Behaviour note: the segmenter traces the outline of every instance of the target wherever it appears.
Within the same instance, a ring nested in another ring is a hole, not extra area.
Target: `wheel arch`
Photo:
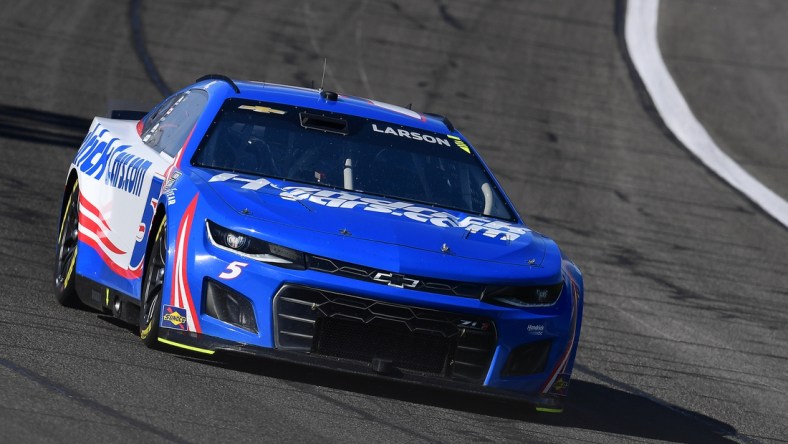
[[[166,215],[166,207],[163,203],[163,200],[160,198],[153,217],[150,224],[144,258],[146,263],[143,266],[143,271],[147,264],[147,260],[151,252],[156,239],[156,234],[160,226]],[[140,292],[142,292],[142,288],[140,288]],[[139,297],[143,297],[141,293]]]
[[[64,191],[62,196],[61,201],[59,216],[59,222],[63,219],[68,197],[70,194],[74,184],[78,181],[78,175],[76,169],[71,169],[68,176],[67,180],[65,184]]]

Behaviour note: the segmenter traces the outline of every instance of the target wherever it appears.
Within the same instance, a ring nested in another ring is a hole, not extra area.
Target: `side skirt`
[[[140,309],[139,300],[131,296],[100,284],[90,279],[76,273],[75,278],[75,288],[78,296],[81,302],[89,307],[110,315],[122,321],[132,325],[139,325],[139,317]]]

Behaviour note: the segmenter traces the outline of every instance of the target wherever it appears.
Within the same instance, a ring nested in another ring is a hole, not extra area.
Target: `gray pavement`
[[[788,56],[788,43],[786,39],[786,25],[788,21],[788,9],[782,0],[761,0],[754,2],[731,0],[698,1],[666,0],[661,3],[660,43],[666,63],[692,109],[719,146],[751,174],[782,197],[788,200]]]

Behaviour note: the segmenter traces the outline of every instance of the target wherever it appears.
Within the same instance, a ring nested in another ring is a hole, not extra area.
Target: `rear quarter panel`
[[[153,150],[143,143],[137,134],[135,121],[115,120],[95,117],[88,133],[73,162],[71,169],[77,173],[80,191],[80,210],[79,252],[76,267],[77,274],[132,296],[138,297],[148,231],[159,197],[167,168],[171,165],[172,159]]]

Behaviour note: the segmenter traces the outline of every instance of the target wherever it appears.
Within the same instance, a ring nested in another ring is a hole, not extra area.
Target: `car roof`
[[[220,96],[222,101],[229,98],[239,98],[286,104],[363,117],[444,134],[451,134],[460,135],[446,118],[442,116],[420,113],[407,108],[378,101],[339,93],[336,100],[328,100],[321,95],[321,90],[301,87],[254,81],[234,81],[241,93],[236,93],[229,83],[220,79],[211,79],[194,85],[203,88],[213,96]]]

